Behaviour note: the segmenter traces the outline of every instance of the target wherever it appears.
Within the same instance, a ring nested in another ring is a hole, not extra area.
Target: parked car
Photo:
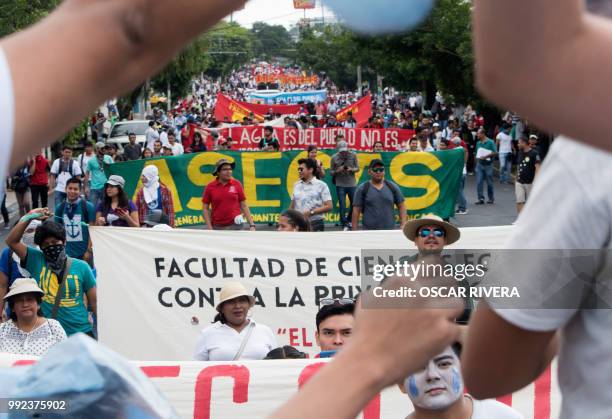
[[[118,153],[123,153],[123,147],[129,142],[128,133],[133,131],[136,135],[136,141],[144,148],[146,139],[145,132],[149,125],[149,120],[132,120],[130,121],[125,121],[117,122],[112,128],[108,139],[105,143],[110,144],[116,144],[117,146]]]

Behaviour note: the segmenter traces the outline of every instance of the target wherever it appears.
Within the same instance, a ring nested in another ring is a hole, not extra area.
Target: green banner
[[[176,226],[185,226],[203,224],[202,207],[202,195],[205,186],[214,179],[212,174],[215,162],[222,158],[226,158],[236,163],[234,177],[243,184],[248,205],[256,223],[275,223],[283,210],[289,208],[293,186],[298,180],[298,160],[307,157],[307,151],[290,151],[286,152],[208,152],[112,164],[106,172],[124,177],[126,181],[125,188],[128,196],[135,197],[136,191],[142,187],[140,176],[145,165],[157,165],[161,182],[172,190],[176,215]],[[454,215],[455,203],[464,162],[464,154],[462,148],[432,153],[410,152],[357,153],[361,170],[355,175],[361,184],[368,180],[367,166],[372,159],[381,158],[387,167],[386,178],[398,184],[404,195],[409,218],[417,218],[423,214],[434,213],[444,218]],[[326,215],[326,222],[339,222],[338,205],[335,188],[328,170],[324,181],[329,185],[334,202],[334,212]],[[318,158],[322,161],[325,168],[329,169],[333,150],[319,152]]]

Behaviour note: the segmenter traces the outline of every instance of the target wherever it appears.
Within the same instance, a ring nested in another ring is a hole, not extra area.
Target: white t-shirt
[[[611,248],[612,226],[612,197],[609,186],[612,182],[612,154],[563,138],[554,140],[529,199],[507,244],[506,249],[607,249]],[[587,415],[589,419],[609,419],[612,414],[612,393],[609,389],[612,375],[612,313],[608,310],[564,309],[494,309],[500,316],[513,325],[529,331],[546,331],[563,330],[558,363],[558,380],[562,394],[561,419],[580,419]],[[577,299],[573,286],[560,286],[562,274],[550,275],[551,265],[534,262],[521,269],[517,266],[513,273],[515,277],[524,276],[526,284],[533,280],[535,291],[548,288],[554,291],[557,300],[568,306]],[[605,292],[610,283],[612,263],[608,259],[595,278],[603,284],[598,289],[598,296],[609,303],[610,291]]]
[[[514,409],[504,404],[492,399],[482,400],[476,400],[472,399],[473,405],[473,410],[471,418],[472,419],[523,419],[522,415]]]
[[[5,184],[5,177],[9,169],[9,165],[11,157],[14,138],[14,122],[15,117],[14,100],[14,95],[10,69],[3,50],[0,47],[0,127],[3,127],[0,131],[0,183]]]
[[[145,132],[146,144],[146,148],[151,149],[149,150],[153,151],[154,144],[156,140],[160,139],[160,136],[158,132],[154,128],[150,127],[148,127]]]
[[[82,172],[84,174],[88,172],[87,166],[88,162],[96,156],[95,152],[94,152],[89,156],[87,156],[86,153],[82,153],[81,155],[77,157],[77,161]]]
[[[172,148],[173,155],[175,155],[175,156],[184,154],[184,148],[181,143],[175,142],[175,144],[171,146]]]
[[[511,153],[512,151],[512,141],[513,141],[511,136],[502,132],[500,132],[497,136],[496,138],[499,142],[499,148],[498,152],[501,154],[502,153]]]
[[[194,359],[202,361],[232,361],[240,348],[242,341],[247,335],[250,325],[246,327],[239,333],[234,329],[227,325],[217,322],[203,329],[198,340],[194,354]],[[269,327],[261,324],[256,323],[251,319],[254,328],[241,356],[240,360],[262,360],[273,349],[278,347],[275,336]]]
[[[53,162],[50,173],[56,176],[56,184],[55,191],[61,192],[65,192],[66,186],[66,182],[73,177],[82,175],[82,173],[78,163],[74,160],[71,160],[70,164],[72,165],[72,174],[68,169],[68,163],[62,163],[62,168],[63,170],[60,174],[60,162],[63,158],[58,158]]]

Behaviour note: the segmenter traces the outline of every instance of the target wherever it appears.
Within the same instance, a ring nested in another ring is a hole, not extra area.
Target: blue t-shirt
[[[82,197],[75,204],[71,204],[66,201],[57,205],[55,211],[57,222],[64,225],[66,230],[66,252],[68,256],[76,258],[81,258],[87,249],[89,242],[89,229],[87,224],[95,222],[95,209],[90,202],[85,201],[87,212],[87,218],[83,213]]]
[[[0,256],[0,272],[1,272],[8,276],[10,270],[11,275],[8,279],[8,284],[9,288],[15,279],[24,277],[19,268],[19,263],[15,262],[12,257],[9,261],[9,258],[10,248],[6,247],[2,252]]]
[[[79,332],[87,333],[91,331],[92,327],[89,321],[87,308],[84,303],[83,295],[96,286],[96,282],[88,264],[81,260],[73,259],[72,264],[67,276],[63,296],[60,303],[56,318],[69,336]],[[32,275],[44,293],[41,309],[45,317],[51,317],[52,312],[59,287],[57,275],[48,268],[44,255],[40,250],[28,246],[26,260],[26,268]]]

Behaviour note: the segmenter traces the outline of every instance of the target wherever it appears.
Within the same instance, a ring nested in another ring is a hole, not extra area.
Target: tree
[[[221,22],[204,35],[207,45],[207,51],[211,61],[206,74],[212,77],[218,77],[227,76],[233,70],[248,62],[254,56],[255,39],[252,32],[236,23]]]
[[[295,46],[289,33],[285,27],[281,25],[269,25],[263,22],[257,22],[253,24],[251,31],[255,39],[254,47],[255,47],[254,53],[256,57],[265,60],[270,60],[273,58],[285,58],[292,59],[295,55]]]
[[[194,77],[207,70],[212,63],[212,59],[207,53],[209,42],[206,35],[202,35],[184,49],[157,75],[151,80],[151,84],[154,89],[164,93],[169,86],[175,98],[184,96],[190,92],[190,84]]]
[[[341,26],[327,25],[321,33],[307,27],[302,29],[300,39],[297,45],[297,54],[296,61],[304,68],[316,73],[325,72],[334,82],[339,87],[345,89],[354,89],[356,85],[356,69],[360,62],[355,56],[357,49],[354,41],[355,35]]]
[[[0,38],[20,30],[35,23],[44,17],[59,4],[61,0],[2,0],[0,3]]]

